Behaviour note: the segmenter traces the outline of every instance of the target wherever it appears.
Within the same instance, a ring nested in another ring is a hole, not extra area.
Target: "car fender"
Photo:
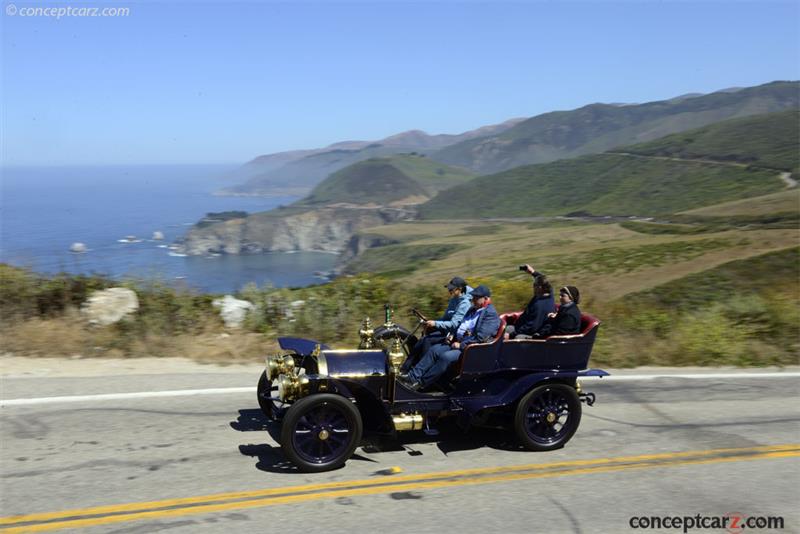
[[[380,398],[362,384],[357,381],[344,378],[320,377],[316,392],[323,392],[339,394],[354,403],[360,414],[365,429],[370,431],[387,432],[393,428],[390,415]]]
[[[506,389],[498,395],[487,397],[480,397],[461,399],[458,402],[464,410],[473,416],[482,410],[512,405],[516,403],[521,397],[536,386],[546,383],[560,383],[571,382],[579,377],[595,376],[600,377],[610,375],[605,371],[598,369],[589,369],[578,371],[549,371],[527,374],[517,379]]]

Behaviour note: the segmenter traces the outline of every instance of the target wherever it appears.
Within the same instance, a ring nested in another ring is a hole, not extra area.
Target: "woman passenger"
[[[580,333],[581,319],[581,313],[577,305],[580,301],[580,294],[578,288],[574,286],[565,286],[560,289],[559,294],[560,306],[557,312],[548,314],[548,318],[541,330],[538,333],[539,336],[561,335],[576,334]]]

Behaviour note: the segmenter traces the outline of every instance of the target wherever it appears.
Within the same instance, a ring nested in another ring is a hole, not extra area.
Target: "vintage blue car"
[[[582,391],[578,379],[587,376],[608,376],[604,370],[586,369],[600,322],[594,316],[583,314],[580,334],[552,336],[542,339],[508,340],[502,335],[506,324],[513,324],[521,313],[504,314],[495,340],[487,343],[470,345],[432,391],[412,391],[397,380],[399,370],[417,339],[412,333],[394,323],[387,312],[386,323],[374,330],[366,318],[360,333],[360,349],[335,350],[313,340],[283,337],[278,340],[284,354],[269,357],[258,385],[258,402],[265,416],[281,423],[281,446],[287,458],[302,471],[313,472],[331,470],[342,465],[351,457],[365,432],[393,436],[398,432],[429,429],[432,422],[444,417],[456,417],[460,425],[512,427],[522,445],[529,450],[545,451],[563,447],[577,430],[581,416],[581,403],[593,404],[596,396]]]

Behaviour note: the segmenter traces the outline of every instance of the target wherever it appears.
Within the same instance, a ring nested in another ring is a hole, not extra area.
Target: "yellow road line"
[[[729,448],[662,453],[655,454],[547,463],[515,465],[511,466],[467,469],[396,477],[313,484],[257,490],[212,494],[200,496],[116,505],[111,505],[55,512],[12,516],[0,518],[0,526],[22,522],[39,521],[73,516],[143,510],[190,504],[259,497],[278,494],[314,491],[359,486],[383,485],[389,480],[393,482],[423,480],[492,474],[527,470],[560,468],[651,460],[670,459],[700,456],[710,456],[730,453],[743,454],[767,451],[773,452],[800,448],[800,444],[787,444],[744,448]]]
[[[227,510],[295,503],[330,498],[376,494],[419,489],[428,489],[540,478],[652,468],[778,458],[800,457],[800,445],[780,445],[748,448],[710,450],[573,461],[547,464],[535,464],[433,473],[421,475],[298,486],[246,492],[239,492],[112,506],[107,506],[42,514],[32,514],[2,518],[0,524],[8,525],[28,523],[17,527],[6,528],[3,532],[31,532],[92,526],[120,522],[214,512]],[[80,516],[104,514],[117,513],[100,517],[81,518]],[[156,510],[152,509],[184,505],[183,507]],[[244,499],[231,502],[214,502],[223,500]],[[40,522],[53,519],[65,519],[62,521]]]

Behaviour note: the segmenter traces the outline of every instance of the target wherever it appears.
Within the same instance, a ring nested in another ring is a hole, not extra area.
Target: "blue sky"
[[[38,2],[2,1],[2,160],[7,165],[179,163],[239,163],[268,152],[321,146],[347,139],[376,139],[409,129],[422,129],[430,133],[455,133],[512,118],[577,107],[594,102],[642,102],[730,87],[756,85],[779,79],[800,79],[800,2],[679,2],[675,1],[577,2],[312,2]],[[129,7],[128,17],[21,17],[18,10],[29,6]],[[9,16],[9,3],[18,11]]]

